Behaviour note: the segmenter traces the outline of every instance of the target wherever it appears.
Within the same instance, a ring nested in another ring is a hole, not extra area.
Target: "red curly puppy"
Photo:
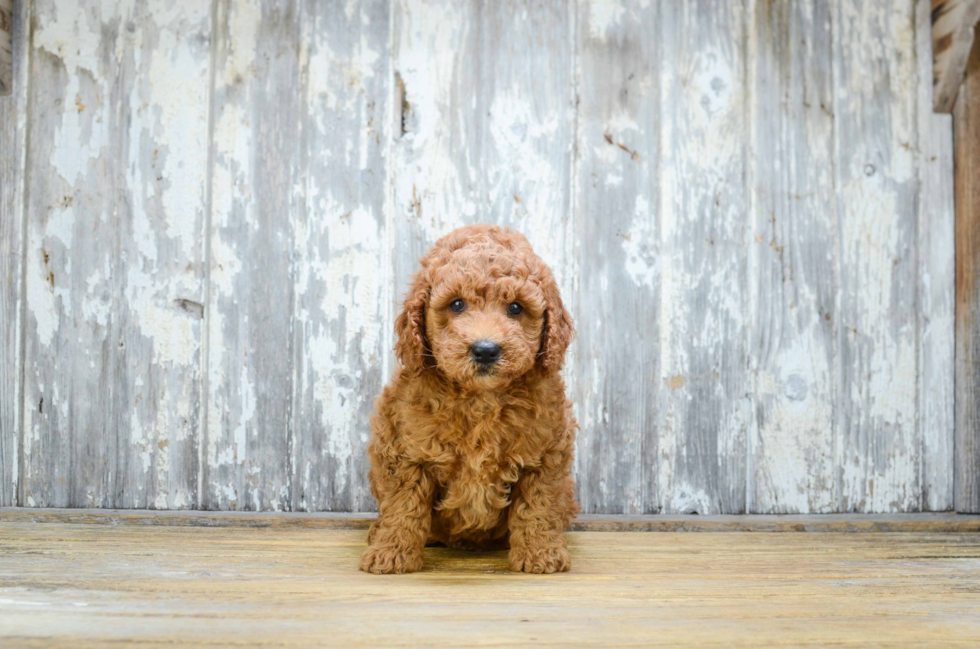
[[[424,257],[396,323],[396,353],[402,366],[377,401],[369,449],[371,490],[379,505],[379,516],[371,528],[359,568],[374,573],[404,573],[421,569],[426,542],[464,548],[509,548],[510,569],[541,574],[567,570],[571,564],[563,531],[577,512],[571,468],[576,425],[559,371],[574,330],[551,272],[521,234],[494,226],[478,225],[461,228],[440,239]]]

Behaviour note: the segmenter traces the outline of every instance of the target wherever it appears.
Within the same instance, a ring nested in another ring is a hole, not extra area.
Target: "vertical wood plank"
[[[659,165],[660,55],[658,40],[649,37],[659,29],[658,4],[645,2],[608,3],[601,0],[581,0],[578,5],[577,37],[578,103],[574,208],[577,231],[580,235],[576,359],[573,397],[580,421],[577,464],[580,502],[584,512],[621,513],[655,513],[659,510],[658,447],[656,408],[661,388],[659,355],[660,264],[659,197],[657,175]]]
[[[821,1],[805,0],[789,3],[752,2],[750,35],[751,97],[749,120],[752,152],[748,174],[748,209],[752,236],[747,253],[750,272],[749,341],[752,358],[754,423],[749,440],[749,511],[753,513],[819,513],[835,511],[837,502],[834,446],[835,418],[835,323],[837,226],[833,179],[832,60],[829,5]]]
[[[660,147],[661,281],[660,335],[661,391],[659,492],[664,513],[740,513],[746,510],[746,438],[751,418],[745,315],[747,225],[745,216],[746,108],[745,14],[741,2],[661,3],[661,109]]]
[[[367,482],[369,418],[384,379],[382,366],[388,352],[388,337],[382,332],[391,268],[385,261],[386,149],[390,139],[389,92],[389,0],[373,0],[352,4],[310,1],[305,6],[300,54],[305,95],[302,117],[301,192],[305,199],[295,227],[295,273],[296,309],[294,321],[295,400],[292,451],[292,505],[293,510],[370,511],[375,507]]]
[[[913,511],[921,508],[921,468],[922,446],[917,423],[917,389],[916,170],[915,166],[917,79],[912,2],[839,1],[833,15],[835,50],[837,193],[840,224],[840,320],[839,434],[838,455],[842,511]]]
[[[211,509],[278,510],[290,508],[290,452],[294,375],[294,324],[295,302],[293,246],[295,217],[302,204],[300,159],[304,89],[300,64],[301,8],[294,2],[275,3],[221,0],[217,4],[214,137],[212,143],[212,220],[210,228],[210,274],[207,444],[202,475],[205,486],[204,507]]]
[[[37,1],[32,45],[26,297],[24,504],[31,506],[142,507],[181,508],[195,505],[199,407],[199,357],[203,292],[202,245],[206,164],[200,153],[207,138],[209,12],[197,2],[82,5],[66,2]]]
[[[397,139],[394,153],[419,166],[393,177],[397,215],[405,218],[414,249],[396,259],[396,265],[413,268],[418,258],[437,237],[462,224],[477,222],[497,222],[523,230],[546,260],[554,260],[557,273],[563,269],[571,239],[567,189],[570,172],[573,117],[571,74],[572,41],[570,8],[557,1],[529,6],[491,6],[471,0],[460,4],[442,0],[405,0],[394,5],[394,61],[396,80],[404,89],[403,132]],[[406,286],[407,275],[397,277]]]
[[[440,0],[398,0],[393,3],[392,67],[402,111],[394,111],[393,132],[389,216],[395,285],[389,308],[396,311],[421,254],[440,236],[461,225],[480,222],[508,225],[524,232],[540,256],[551,265],[566,296],[573,295],[572,253],[575,237],[571,223],[569,193],[574,116],[572,79],[572,8],[558,0],[527,4]]]
[[[0,504],[11,504],[20,478],[26,505],[369,510],[364,447],[371,400],[389,376],[392,319],[419,254],[440,235],[465,222],[496,222],[520,228],[555,269],[580,330],[566,373],[582,426],[576,463],[582,504],[595,512],[886,511],[949,508],[980,510],[976,399],[957,402],[956,478],[953,482],[953,277],[950,122],[928,112],[927,3],[869,0],[646,3],[642,0],[521,3],[433,0],[268,3],[218,1],[214,112],[209,112],[209,3],[124,3],[117,6],[38,0],[31,70],[11,99],[0,99],[3,313],[0,389]],[[975,285],[963,269],[976,238],[960,218],[958,330],[970,331]],[[961,334],[956,352],[960,390],[970,390],[973,337]],[[973,166],[959,161],[958,209],[969,206]],[[27,198],[18,185],[18,157],[29,138]],[[207,444],[200,449],[201,397],[208,399]],[[206,227],[209,145],[212,159],[211,228]],[[962,142],[975,130],[970,113],[957,119]],[[23,471],[17,476],[17,428],[24,430]],[[17,315],[21,267],[26,268],[23,318]],[[21,356],[28,383],[18,393]]]
[[[946,511],[953,507],[955,336],[955,212],[953,194],[952,117],[933,113],[931,17],[929,0],[915,0],[915,8],[918,75],[918,143],[916,160],[919,186],[917,209],[918,282],[919,390],[918,416],[919,428],[918,434],[922,441],[922,508],[931,511]]]
[[[980,143],[980,38],[975,42],[967,67],[967,73],[954,107],[956,247],[956,327],[955,464],[955,509],[960,512],[980,513],[980,280]]]
[[[19,479],[20,410],[22,399],[22,308],[24,199],[27,110],[28,31],[29,1],[19,2],[15,14],[11,4],[0,1],[0,8],[6,11],[5,26],[8,30],[14,82],[8,96],[0,96],[0,315],[0,442],[0,506],[17,505],[17,487]]]

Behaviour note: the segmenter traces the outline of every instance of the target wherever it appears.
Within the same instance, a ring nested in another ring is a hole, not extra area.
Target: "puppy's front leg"
[[[563,532],[577,508],[574,499],[574,485],[569,474],[571,451],[552,451],[545,455],[541,466],[524,474],[517,484],[508,519],[510,545],[509,562],[511,570],[533,573],[553,573],[569,570],[570,558]]]
[[[420,569],[423,563],[423,549],[431,527],[433,482],[420,465],[404,463],[382,467],[371,477],[379,502],[379,515],[368,534],[369,546],[361,557],[360,570],[377,574],[414,572]]]

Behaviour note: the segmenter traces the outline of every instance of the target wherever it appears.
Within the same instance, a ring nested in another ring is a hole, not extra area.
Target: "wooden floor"
[[[0,646],[201,645],[450,647],[455,646],[699,646],[822,645],[980,647],[980,533],[743,533],[572,532],[568,535],[574,562],[572,572],[553,576],[532,576],[508,573],[505,553],[474,554],[427,548],[425,570],[415,575],[378,577],[356,571],[365,531],[287,527],[192,527],[18,522],[0,521]]]

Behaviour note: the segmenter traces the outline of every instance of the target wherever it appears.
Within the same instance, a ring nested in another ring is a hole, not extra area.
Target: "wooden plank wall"
[[[10,31],[10,49],[12,56],[12,82],[8,96],[0,96],[0,507],[17,504],[21,434],[22,379],[21,374],[21,320],[23,306],[23,240],[24,170],[26,143],[27,87],[27,21],[29,2],[20,2],[15,9],[11,3],[0,0],[1,19]]]
[[[918,192],[916,234],[918,261],[918,303],[917,308],[919,345],[918,436],[922,441],[923,507],[929,510],[949,508],[954,496],[954,476],[949,470],[956,452],[954,437],[955,387],[949,376],[949,367],[955,364],[955,238],[954,188],[950,182],[953,172],[953,142],[951,117],[932,112],[934,96],[928,81],[932,72],[932,57],[921,54],[930,52],[932,39],[929,15],[930,4],[920,0],[916,6],[916,36],[918,56]]]
[[[18,6],[32,21],[13,98],[0,99],[3,163],[3,366],[0,370],[0,504],[42,506],[371,511],[365,454],[372,401],[393,369],[391,324],[417,259],[438,236],[463,223],[494,222],[520,228],[553,267],[580,330],[565,372],[581,426],[575,466],[584,511],[606,513],[801,513],[947,510],[953,506],[953,239],[951,126],[932,112],[928,1],[595,0],[494,3],[446,0],[123,2],[36,0]]]
[[[958,397],[956,407],[956,423],[955,508],[968,512],[980,512],[980,407],[976,395],[980,387],[980,266],[977,261],[980,250],[980,39],[976,39],[968,61],[966,74],[953,109],[954,129],[956,134],[955,155],[956,241],[956,386]]]

